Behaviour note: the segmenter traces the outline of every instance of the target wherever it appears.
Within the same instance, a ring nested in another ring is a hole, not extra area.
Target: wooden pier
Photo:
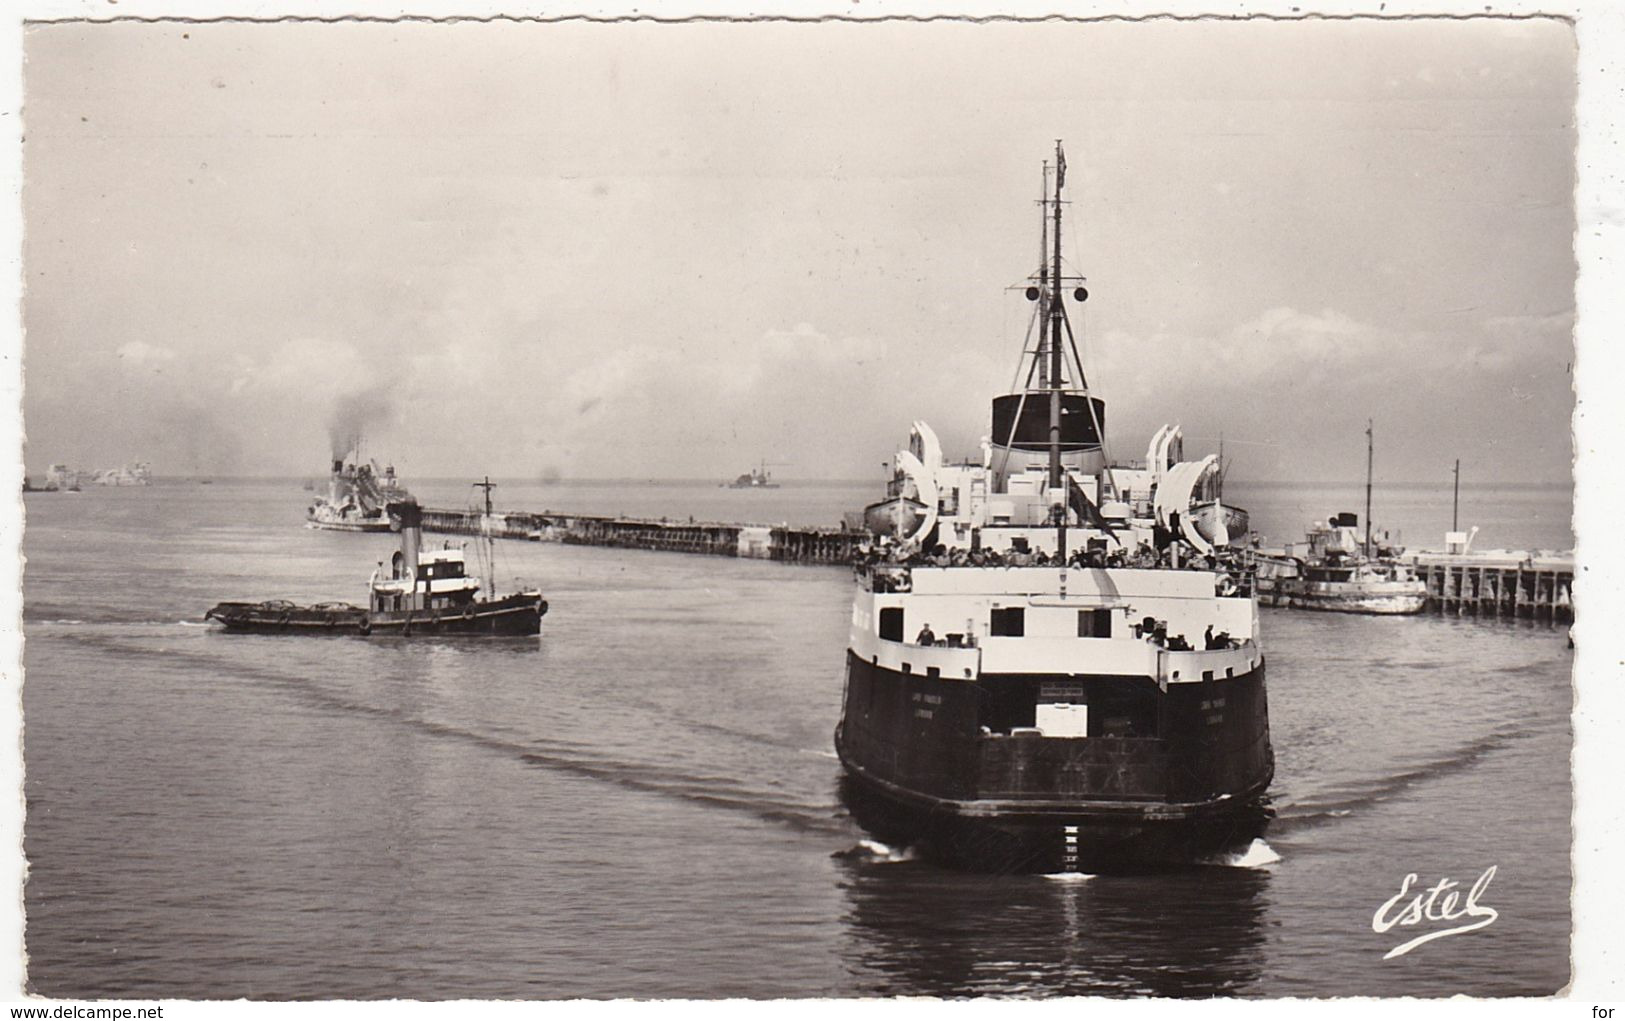
[[[530,512],[498,512],[487,516],[476,510],[424,509],[421,514],[425,532],[470,535],[488,534],[492,537],[783,561],[804,564],[843,565],[850,563],[865,534],[841,529],[818,529],[762,525]]]
[[[1408,553],[1404,559],[1413,564],[1417,573],[1427,584],[1429,609],[1439,613],[1562,622],[1573,620],[1574,554],[1568,553],[1493,551],[1470,553],[1422,552]]]

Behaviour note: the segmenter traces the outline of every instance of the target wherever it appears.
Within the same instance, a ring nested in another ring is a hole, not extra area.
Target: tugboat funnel
[[[419,557],[421,542],[421,508],[414,500],[389,504],[387,510],[393,526],[399,530],[401,537],[401,553],[403,564],[403,576],[413,579],[412,609],[421,609],[416,583],[418,576]]]

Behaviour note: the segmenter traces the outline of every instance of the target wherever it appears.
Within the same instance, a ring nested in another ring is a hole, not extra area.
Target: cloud
[[[1133,450],[1162,421],[1184,422],[1187,435],[1203,439],[1186,450],[1213,449],[1221,433],[1242,445],[1237,471],[1254,478],[1329,480],[1352,472],[1367,419],[1375,419],[1391,478],[1413,478],[1449,450],[1505,463],[1500,451],[1517,450],[1523,463],[1506,467],[1518,478],[1560,478],[1568,468],[1568,420],[1572,409],[1566,315],[1489,319],[1452,315],[1436,330],[1399,330],[1364,321],[1334,309],[1314,313],[1276,306],[1211,336],[1164,332],[1141,337],[1118,329],[1097,340],[1093,382],[1107,399],[1113,440]]]
[[[151,363],[172,361],[177,353],[170,349],[137,340],[128,342],[120,346],[116,352],[117,356],[132,365],[142,365]]]

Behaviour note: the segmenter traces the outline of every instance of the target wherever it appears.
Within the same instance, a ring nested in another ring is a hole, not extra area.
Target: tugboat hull
[[[541,617],[547,612],[547,603],[540,595],[522,594],[502,599],[475,603],[463,608],[373,613],[354,606],[302,607],[279,601],[264,603],[221,603],[205,614],[205,620],[219,621],[227,631],[265,634],[379,637],[463,636],[525,636],[539,634]]]

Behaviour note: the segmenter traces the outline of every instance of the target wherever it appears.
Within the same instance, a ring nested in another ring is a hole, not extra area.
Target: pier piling
[[[1439,613],[1536,620],[1563,624],[1572,621],[1572,594],[1574,567],[1572,554],[1557,554],[1492,551],[1481,553],[1415,553],[1407,557],[1427,586],[1429,608]]]

